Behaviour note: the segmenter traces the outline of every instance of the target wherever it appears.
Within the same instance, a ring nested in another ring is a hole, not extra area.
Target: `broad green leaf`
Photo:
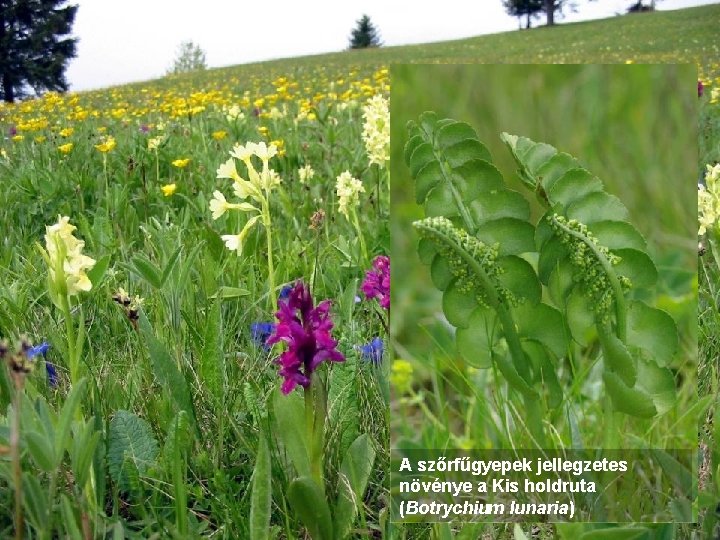
[[[504,183],[502,175],[498,169],[486,159],[472,159],[452,169],[454,183],[459,186],[463,200],[467,204],[474,200],[481,195],[484,197],[489,193],[496,190],[504,190]]]
[[[596,192],[601,192],[603,189],[603,184],[601,180],[583,168],[576,168],[567,172],[554,183],[548,192],[548,196],[552,205],[560,204],[563,208],[591,193]]]
[[[412,177],[415,178],[422,169],[422,168],[435,159],[435,155],[432,147],[429,143],[425,142],[415,147],[411,155],[409,166]]]
[[[569,219],[574,219],[588,226],[593,223],[601,221],[625,221],[628,217],[628,213],[627,209],[617,197],[603,192],[593,192],[574,202],[567,208],[566,215]]]
[[[444,148],[444,158],[452,168],[456,168],[472,160],[484,160],[489,162],[491,158],[490,154],[486,147],[476,139],[466,139]]]
[[[285,396],[279,389],[274,392],[273,407],[277,428],[277,433],[292,463],[300,476],[311,476],[310,460],[306,439],[307,435],[304,402],[299,393],[295,392]]]
[[[59,465],[61,462],[65,451],[68,446],[71,433],[71,425],[74,418],[84,396],[87,379],[83,378],[74,386],[68,395],[58,417],[58,423],[55,432],[54,451],[55,449],[55,463]]]
[[[272,475],[270,453],[266,439],[261,435],[259,439],[258,449],[253,474],[250,513],[250,540],[270,540],[270,528],[272,493],[271,485]]]
[[[422,263],[426,265],[430,265],[437,252],[435,245],[430,239],[426,238],[420,238],[418,245],[418,254],[420,259]]]
[[[433,284],[441,291],[445,290],[453,279],[454,275],[446,258],[438,254],[433,260],[431,266],[431,276]]]
[[[44,435],[35,431],[27,431],[24,435],[29,453],[36,465],[45,472],[52,472],[56,467],[52,442],[47,439]]]
[[[442,169],[440,163],[436,160],[432,160],[425,165],[418,173],[415,178],[415,193],[416,201],[419,205],[423,203],[432,189],[444,181]]]
[[[158,455],[158,444],[153,434],[152,429],[147,421],[126,410],[119,410],[114,413],[109,425],[107,461],[108,459],[108,471],[113,481],[123,489],[127,489],[133,482],[132,478],[127,478],[124,473],[129,472],[132,467],[125,470],[126,461],[131,462],[140,474],[146,471],[155,463]]]
[[[291,481],[287,492],[287,496],[292,508],[308,531],[312,540],[334,540],[332,519],[329,507],[322,490],[310,476],[302,476]]]
[[[413,135],[407,142],[404,149],[403,153],[405,162],[409,167],[411,155],[414,151],[419,145],[423,143],[423,138],[419,135]]]
[[[540,252],[538,263],[538,276],[541,282],[547,284],[549,281],[551,273],[561,264],[568,264],[563,262],[567,257],[568,253],[566,248],[562,243],[559,237],[555,236],[548,240],[545,244]]]
[[[444,291],[442,303],[444,313],[448,321],[454,326],[458,328],[466,328],[472,312],[478,307],[478,303],[475,297],[476,291],[471,291],[461,290],[458,284],[458,280],[454,279]]]
[[[93,286],[93,287],[97,288],[100,284],[109,266],[110,260],[110,255],[106,255],[98,259],[94,267],[87,272],[88,277]]]
[[[453,121],[437,130],[436,136],[438,149],[443,150],[467,139],[478,139],[476,132],[469,124],[457,121]]]
[[[577,287],[572,288],[565,304],[565,310],[566,320],[572,336],[575,341],[582,346],[587,346],[591,344],[597,334],[595,327],[595,318],[587,299]]]
[[[652,260],[645,252],[634,249],[617,249],[612,252],[621,258],[620,262],[614,266],[615,273],[628,277],[631,281],[633,287],[652,287],[657,281],[658,275],[657,270]]]
[[[509,386],[526,396],[533,398],[537,398],[537,393],[529,386],[529,382],[521,376],[510,354],[498,354],[493,356],[498,369],[500,370]],[[519,361],[525,362],[529,362],[529,358],[525,357]]]
[[[541,285],[533,268],[526,260],[516,256],[510,255],[499,259],[497,263],[501,270],[498,280],[502,285],[514,295],[516,299],[534,304],[539,303],[542,295]]]
[[[477,228],[475,236],[487,245],[491,246],[495,244],[499,244],[499,256],[514,255],[535,251],[535,247],[534,236],[535,232],[534,228],[529,222],[510,217],[506,217],[484,223]]]
[[[612,250],[627,248],[643,251],[647,248],[646,242],[642,236],[630,223],[623,221],[599,221],[589,225],[588,228],[595,236],[600,244]]]
[[[362,434],[355,439],[348,450],[342,462],[338,476],[338,497],[334,512],[334,529],[335,539],[341,540],[350,534],[355,517],[358,513],[358,509],[363,503],[363,495],[373,468],[375,457],[375,451],[367,434]]]
[[[195,425],[195,414],[190,389],[187,381],[168,351],[164,344],[157,339],[151,326],[145,315],[140,313],[139,326],[141,333],[147,344],[154,374],[160,384],[169,391],[178,408],[187,412]]]
[[[599,336],[606,368],[618,375],[623,382],[629,387],[635,386],[637,371],[635,366],[635,362],[626,347],[624,343],[613,334],[606,331],[599,331]]]
[[[677,393],[674,377],[672,373],[669,369],[659,366],[651,360],[640,358],[638,361],[638,374],[637,387],[650,395],[659,414],[663,414],[669,410],[675,405]]]
[[[200,357],[199,370],[200,379],[204,386],[217,404],[222,404],[224,400],[225,388],[225,358],[222,343],[222,335],[223,337],[220,300],[215,300],[210,307],[206,316],[203,347]]]
[[[500,330],[495,313],[488,308],[478,307],[471,316],[467,328],[457,330],[456,339],[458,350],[468,364],[478,368],[485,368],[490,367],[492,359],[492,350],[497,338],[497,334]]]
[[[161,272],[157,267],[146,258],[143,256],[139,255],[132,258],[133,268],[134,272],[155,288],[157,289],[161,288],[162,284]]]
[[[567,353],[568,343],[568,337],[564,319],[560,311],[546,304],[539,303],[534,305],[530,304],[521,304],[513,309],[518,332],[522,338],[535,340],[541,342],[551,350],[556,357],[563,357]]]
[[[520,157],[527,170],[536,175],[538,170],[555,155],[557,154],[557,150],[551,145],[543,143],[535,143],[529,147]]]
[[[479,225],[487,221],[508,217],[527,221],[530,215],[529,204],[521,194],[511,190],[504,189],[502,190],[495,190],[484,193],[479,197],[470,203],[469,208],[470,213],[476,224]]]
[[[617,374],[606,370],[603,374],[603,379],[608,393],[616,410],[634,416],[644,418],[651,418],[656,415],[657,411],[652,399],[649,395],[636,388],[628,387]]]
[[[540,182],[544,190],[548,192],[552,189],[555,183],[567,172],[572,169],[578,168],[578,164],[577,160],[567,153],[559,152],[552,157],[539,168],[536,172],[536,177]]]
[[[677,328],[674,321],[670,315],[663,311],[649,306],[641,301],[634,301],[629,306],[628,312],[627,341],[630,347],[640,349],[652,360],[662,367],[669,365],[678,348]]]
[[[550,297],[555,305],[560,306],[564,306],[575,284],[573,277],[573,271],[571,266],[566,263],[561,265],[556,265],[550,273],[547,285]]]
[[[450,217],[459,215],[458,207],[450,185],[443,181],[435,186],[428,195],[425,201],[425,215],[428,217],[443,216]]]

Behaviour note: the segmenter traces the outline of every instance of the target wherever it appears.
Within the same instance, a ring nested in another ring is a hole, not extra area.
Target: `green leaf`
[[[287,496],[293,509],[309,532],[310,536],[313,540],[333,540],[333,525],[329,507],[322,490],[310,476],[303,476],[293,480],[288,488]]]
[[[409,165],[410,171],[413,178],[417,177],[419,172],[429,163],[435,159],[435,155],[432,146],[428,143],[424,142],[414,148],[410,158]]]
[[[55,462],[58,466],[61,463],[64,453],[68,445],[71,433],[71,423],[84,396],[85,388],[87,384],[87,379],[83,378],[74,386],[68,395],[58,417],[58,423],[55,432],[54,451],[55,449]]]
[[[444,151],[444,158],[453,169],[457,168],[468,162],[475,160],[483,160],[487,162],[491,160],[490,154],[486,147],[476,139],[465,139],[443,149]]]
[[[528,536],[522,531],[521,527],[517,524],[515,524],[514,527],[513,532],[513,536],[514,540],[528,540]]]
[[[336,540],[341,540],[350,534],[354,520],[359,508],[363,503],[363,496],[372,470],[375,457],[375,451],[367,434],[362,434],[355,439],[349,448],[341,465],[338,477],[338,497],[335,507],[334,531]]]
[[[436,187],[442,180],[442,169],[440,163],[436,160],[432,160],[425,165],[418,173],[415,178],[415,193],[416,201],[419,205],[423,203],[432,189]]]
[[[601,180],[583,168],[576,168],[568,171],[555,182],[549,190],[548,196],[552,205],[560,204],[563,208],[591,193],[603,191],[603,184]]]
[[[38,475],[28,472],[22,472],[23,499],[26,519],[33,525],[36,530],[41,531],[46,530],[49,525],[47,521],[48,511],[48,499],[46,489],[41,487]]]
[[[35,431],[27,431],[24,435],[28,450],[33,460],[39,468],[46,472],[52,472],[56,467],[52,443],[42,434]]]
[[[413,135],[407,142],[404,148],[403,153],[404,158],[406,165],[410,165],[410,159],[412,154],[419,145],[423,143],[423,138],[419,135]]]
[[[433,283],[439,290],[443,291],[447,288],[454,277],[448,261],[439,254],[433,259],[431,266],[431,278]]]
[[[437,250],[434,243],[430,239],[426,238],[420,238],[418,245],[418,254],[420,259],[423,264],[427,265],[431,265],[433,259],[437,253]]]
[[[515,191],[504,189],[500,190],[496,190],[481,194],[483,195],[470,203],[469,208],[470,213],[476,224],[479,225],[485,222],[507,217],[527,221],[530,214],[529,204],[521,194]]]
[[[488,308],[478,307],[472,314],[469,320],[467,328],[459,328],[456,333],[456,339],[458,350],[468,364],[478,368],[487,368],[491,366],[492,360],[492,349],[497,338],[497,333],[500,329],[495,313]]]
[[[539,180],[543,188],[546,192],[550,192],[553,188],[555,183],[570,170],[578,168],[579,164],[575,158],[568,154],[563,152],[559,152],[542,165],[536,172],[536,182]]]
[[[160,384],[168,391],[180,410],[185,410],[195,425],[195,414],[190,389],[188,383],[164,344],[157,339],[151,326],[145,315],[141,312],[139,320],[139,327],[142,335],[147,344],[154,374]]]
[[[532,265],[523,258],[511,255],[499,259],[497,263],[501,269],[501,273],[498,279],[501,284],[514,295],[516,299],[524,300],[532,304],[540,303],[542,292],[540,283]]]
[[[458,279],[453,279],[444,292],[442,301],[443,311],[448,321],[454,326],[458,328],[467,328],[470,317],[473,311],[478,307],[478,303],[475,297],[475,292],[462,290],[458,285]]]
[[[199,373],[201,381],[217,404],[221,404],[224,402],[226,370],[222,342],[223,335],[220,300],[215,300],[209,310],[206,317],[203,346],[202,352],[200,356]]]
[[[139,255],[132,258],[133,267],[131,267],[134,272],[155,288],[158,289],[162,287],[162,282],[161,273],[159,269],[145,257]]]
[[[459,211],[451,187],[448,183],[443,182],[435,186],[430,192],[425,201],[425,213],[427,217],[442,216],[450,217],[459,215]]]
[[[569,219],[574,219],[589,226],[590,224],[601,221],[625,221],[628,217],[628,213],[627,209],[617,197],[603,192],[593,192],[574,202],[567,208],[566,215]]]
[[[595,317],[586,297],[580,291],[578,287],[574,287],[568,296],[565,305],[565,312],[566,320],[572,336],[575,341],[582,346],[588,346],[593,342],[597,332],[595,329]]]
[[[628,311],[627,341],[631,349],[640,349],[652,360],[662,367],[669,365],[677,350],[679,345],[676,325],[671,316],[664,311],[651,307],[640,301],[635,301],[630,304]]]
[[[498,169],[486,159],[473,159],[453,168],[453,182],[461,193],[464,202],[467,204],[476,199],[482,194],[484,196],[489,193],[496,190],[504,190],[504,183],[502,175]]]
[[[279,389],[274,392],[273,404],[275,420],[278,428],[277,433],[299,476],[310,476],[311,472],[310,461],[306,438],[306,426],[304,402],[298,391],[285,396]]]
[[[252,486],[250,514],[250,540],[270,540],[270,526],[272,495],[271,483],[272,475],[270,453],[267,442],[264,436],[260,436],[253,475]]]
[[[650,396],[643,392],[635,388],[628,387],[617,374],[606,370],[603,374],[603,378],[608,393],[616,410],[634,416],[644,418],[651,418],[657,414],[656,408]]]
[[[490,246],[495,244],[499,244],[498,256],[515,255],[535,251],[535,240],[534,242],[535,229],[529,222],[507,217],[485,222],[476,229],[476,237],[481,241]]]
[[[83,538],[82,534],[78,525],[77,518],[73,509],[72,503],[67,495],[63,493],[61,497],[62,525],[68,537],[74,540],[82,540]]]
[[[595,236],[600,244],[612,250],[628,248],[643,251],[647,248],[646,242],[642,236],[630,223],[622,221],[599,221],[589,225],[588,228]]]
[[[162,273],[161,280],[160,278],[161,287],[164,285],[174,268],[176,264],[183,247],[181,244],[175,251],[165,266]]]
[[[666,368],[660,367],[653,361],[640,358],[638,361],[638,376],[637,387],[649,395],[652,399],[659,414],[662,414],[673,408],[676,402],[677,392],[674,377],[671,371]]]
[[[101,282],[108,268],[110,260],[110,255],[105,255],[99,259],[96,263],[93,268],[88,271],[87,275],[94,288],[97,287]]]
[[[563,317],[560,311],[546,304],[539,303],[534,305],[525,303],[513,308],[514,317],[518,328],[518,332],[522,338],[535,340],[541,342],[551,350],[556,357],[562,357],[566,355],[568,347],[568,335]]]
[[[599,336],[606,368],[618,375],[625,385],[629,387],[635,386],[637,372],[633,358],[624,343],[613,334],[607,331],[599,331]]]
[[[559,237],[554,236],[546,242],[540,252],[538,263],[538,276],[541,282],[547,284],[553,271],[561,265],[565,264],[564,260],[568,255],[567,250]]]
[[[124,410],[117,410],[109,424],[108,447],[108,471],[113,481],[126,491],[131,483],[124,473],[129,473],[129,470],[124,470],[127,461],[135,467],[140,474],[146,471],[156,462],[158,454],[158,444],[148,422],[131,412]]]
[[[646,253],[633,249],[617,249],[612,252],[621,258],[620,262],[614,266],[615,273],[628,277],[631,281],[633,287],[652,287],[657,281],[658,275],[657,270],[652,260]]]
[[[252,294],[248,290],[236,287],[222,286],[218,288],[217,292],[209,298],[213,299],[219,298],[223,300],[238,298]]]
[[[443,150],[467,139],[478,139],[477,134],[473,128],[467,123],[456,121],[452,121],[438,130],[437,131],[437,145],[439,149]]]
[[[85,486],[89,476],[91,466],[93,462],[94,454],[101,437],[102,433],[95,430],[93,421],[89,421],[84,425],[78,422],[74,423],[76,432],[73,438],[73,445],[71,455],[71,460],[75,483],[79,486]]]
[[[562,402],[563,396],[563,392],[557,377],[556,371],[556,367],[546,347],[539,342],[527,340],[522,343],[522,348],[534,365],[539,367],[539,372],[541,376],[541,380],[548,396],[548,406],[551,408],[557,408]]]

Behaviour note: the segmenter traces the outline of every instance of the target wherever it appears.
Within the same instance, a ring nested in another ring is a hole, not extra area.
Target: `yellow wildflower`
[[[345,171],[336,178],[336,193],[338,197],[339,211],[349,219],[349,213],[350,209],[358,205],[359,201],[359,193],[366,192],[361,181],[353,177],[349,171]]]
[[[174,167],[181,168],[185,168],[190,162],[190,158],[187,158],[183,159],[177,159],[171,162]]]
[[[167,184],[162,186],[161,189],[165,197],[167,197],[172,196],[175,192],[177,187],[175,183],[171,183],[173,184]]]
[[[59,131],[60,136],[61,136],[65,138],[70,137],[74,132],[74,128],[70,127],[68,127]]]
[[[153,138],[149,138],[147,144],[149,150],[156,150],[162,142],[162,137],[155,137]]]
[[[95,148],[102,153],[107,153],[113,150],[116,146],[116,142],[113,136],[109,136],[102,143],[95,145]]]
[[[58,150],[63,154],[68,154],[73,148],[74,144],[71,142],[58,146]]]
[[[217,130],[219,131],[214,131],[212,134],[212,138],[217,141],[222,140],[227,137],[227,132],[223,130]]]
[[[71,233],[77,228],[69,223],[69,217],[58,216],[58,223],[46,227],[45,241],[51,288],[51,292],[54,301],[57,301],[57,296],[63,294],[70,296],[74,295],[81,291],[89,291],[93,285],[85,272],[95,265],[95,260],[82,254],[85,242],[78,239]]]
[[[12,140],[15,142],[19,142],[24,140],[24,135],[19,134],[12,136]]]

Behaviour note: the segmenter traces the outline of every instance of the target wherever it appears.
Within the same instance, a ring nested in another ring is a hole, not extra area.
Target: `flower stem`
[[[10,446],[15,493],[15,540],[22,540],[24,531],[22,501],[22,474],[20,454],[20,412],[24,382],[24,376],[14,372],[13,377],[15,385],[15,393],[13,399],[13,418],[10,436]]]
[[[273,312],[275,308],[275,287],[272,242],[272,232],[271,217],[269,207],[269,190],[265,190],[265,197],[262,203],[262,219],[266,231],[267,251],[268,273],[268,283],[269,287],[268,300],[269,311]]]

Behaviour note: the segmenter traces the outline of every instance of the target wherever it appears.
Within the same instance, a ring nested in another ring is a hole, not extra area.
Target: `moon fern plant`
[[[678,346],[677,328],[671,316],[635,298],[640,291],[645,299],[658,276],[642,235],[627,221],[628,211],[620,200],[604,191],[603,183],[580,165],[574,157],[557,151],[552,146],[505,134],[501,135],[518,164],[521,181],[535,194],[545,213],[536,225],[530,219],[530,203],[524,195],[507,188],[489,153],[470,125],[424,112],[417,122],[409,122],[404,157],[415,183],[416,202],[424,206],[426,218],[413,223],[420,237],[418,248],[420,260],[429,266],[433,284],[443,292],[442,309],[448,321],[456,328],[457,351],[471,366],[497,369],[512,391],[522,396],[526,425],[538,444],[544,443],[544,411],[559,407],[564,398],[557,367],[580,346],[591,352],[599,341],[606,392],[613,410],[640,417],[652,417],[669,409],[675,400],[675,382],[668,367]]]
[[[415,181],[416,202],[424,205],[427,218],[413,223],[420,237],[419,254],[422,261],[429,265],[432,281],[443,293],[443,311],[449,322],[457,328],[456,339],[458,350],[469,364],[481,368],[493,367],[501,373],[511,389],[522,396],[528,429],[539,445],[544,443],[543,419],[545,407],[556,407],[562,402],[562,393],[556,374],[556,361],[566,354],[569,334],[560,311],[542,302],[542,289],[533,265],[520,255],[535,251],[534,235],[535,229],[529,221],[529,204],[521,194],[506,187],[501,174],[492,163],[490,153],[467,123],[439,119],[432,113],[424,113],[418,123],[409,123],[410,137],[405,147],[405,160]]]
[[[509,148],[519,167],[518,173],[524,185],[534,192],[546,211],[536,228],[536,244],[539,251],[538,274],[542,283],[547,286],[554,302],[563,312],[574,340],[585,345],[593,337],[587,328],[594,326],[603,356],[603,378],[606,390],[616,410],[639,417],[652,417],[672,407],[676,394],[673,375],[668,367],[678,347],[677,329],[672,316],[637,299],[638,292],[651,292],[659,274],[647,250],[646,241],[628,220],[628,210],[618,198],[605,192],[602,181],[579,164],[575,158],[548,145],[504,133],[501,137]]]

